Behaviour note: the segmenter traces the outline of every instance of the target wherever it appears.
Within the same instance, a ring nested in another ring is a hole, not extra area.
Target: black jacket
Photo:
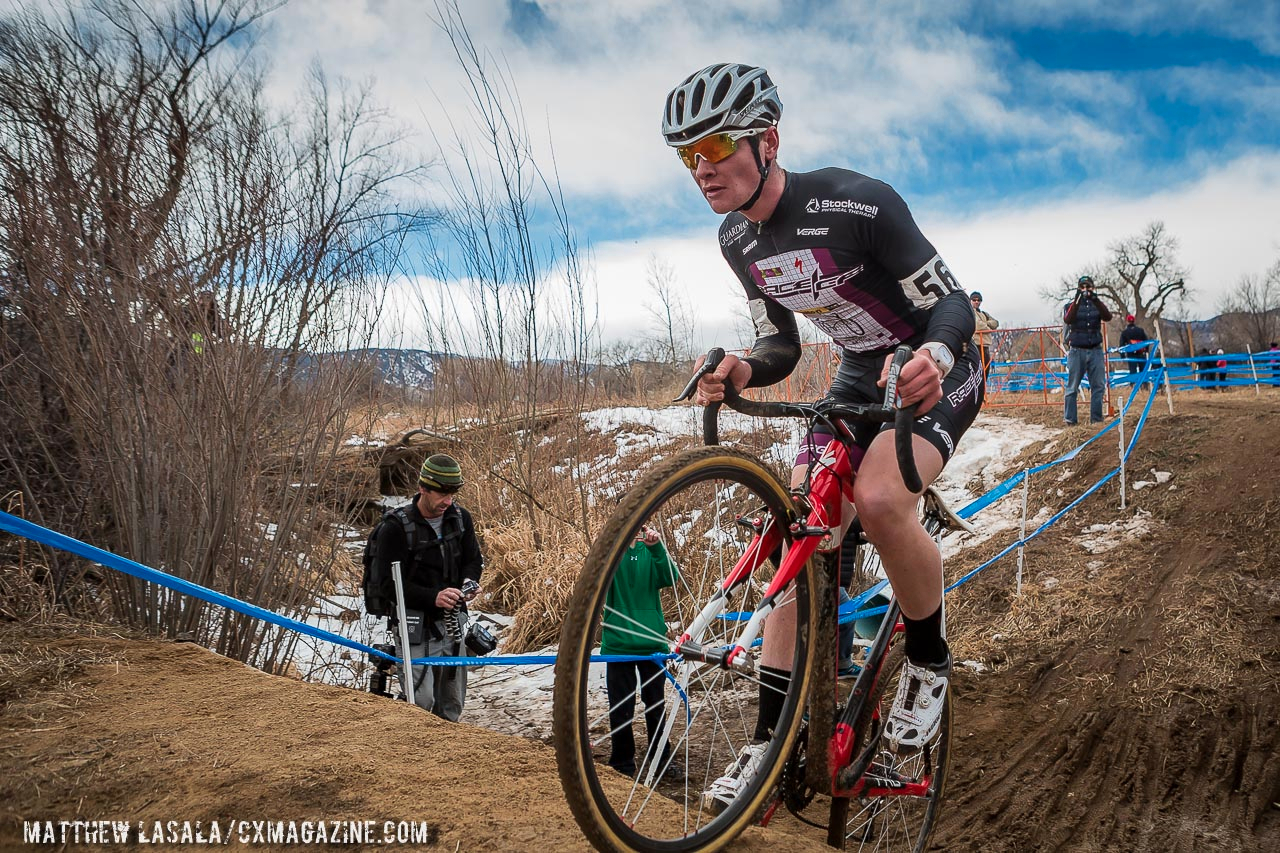
[[[481,550],[470,513],[455,502],[443,514],[442,536],[438,536],[428,521],[421,514],[415,501],[407,507],[410,518],[416,525],[414,559],[410,560],[404,528],[400,523],[383,524],[378,534],[376,559],[385,561],[385,577],[392,578],[391,562],[400,561],[405,586],[404,595],[406,608],[424,611],[429,622],[440,619],[447,612],[435,605],[437,594],[445,588],[460,588],[465,579],[479,581],[483,568]],[[390,588],[389,593],[394,601],[394,590]]]
[[[1069,343],[1072,348],[1092,349],[1097,347],[1102,343],[1101,322],[1112,320],[1112,313],[1096,295],[1080,297],[1067,304],[1064,310],[1064,321],[1069,329]]]
[[[1120,337],[1121,345],[1125,345],[1149,340],[1147,333],[1140,327],[1135,324],[1131,323],[1121,332]]]

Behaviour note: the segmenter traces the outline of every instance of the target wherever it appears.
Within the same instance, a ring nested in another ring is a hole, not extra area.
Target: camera
[[[463,583],[460,590],[464,600],[468,602],[474,599],[481,589],[478,583],[472,579],[466,579]]]
[[[396,671],[396,663],[371,653],[366,658],[376,666],[369,678],[369,693],[390,698],[392,694],[388,691],[388,676]],[[395,656],[396,652],[395,646],[387,643],[375,644],[371,647],[376,651]]]
[[[472,622],[466,635],[465,642],[468,651],[473,655],[479,657],[484,656],[494,651],[497,645],[497,640],[489,630],[478,622]]]

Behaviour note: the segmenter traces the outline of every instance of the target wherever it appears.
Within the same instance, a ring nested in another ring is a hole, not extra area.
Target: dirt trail
[[[956,684],[957,735],[950,787],[934,846],[949,850],[1263,851],[1280,849],[1280,560],[1280,477],[1276,477],[1280,394],[1238,393],[1179,398],[1176,417],[1158,405],[1133,461],[1130,479],[1154,479],[1149,470],[1172,472],[1172,480],[1137,491],[1123,514],[1112,484],[1027,550],[1027,593],[1014,600],[1011,557],[958,592],[951,614],[961,657],[983,661],[985,673],[960,672]],[[400,820],[426,822],[436,834],[433,850],[586,850],[561,793],[551,748],[541,743],[441,721],[403,705],[361,693],[269,676],[194,646],[123,637],[82,626],[22,626],[0,624],[0,849],[22,849],[22,819],[202,820]],[[824,850],[820,833],[788,820],[748,833],[734,850]],[[1061,505],[1115,463],[1113,443],[1072,463],[1069,477],[1043,486],[1040,502]],[[1138,519],[1148,532],[1108,550],[1084,550],[1084,527]],[[994,540],[980,545],[948,571],[969,567],[1001,546]],[[1031,449],[1027,462],[1041,462],[1052,449]]]

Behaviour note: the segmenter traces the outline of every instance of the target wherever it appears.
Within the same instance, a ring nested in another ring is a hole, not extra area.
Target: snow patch
[[[1086,551],[1093,554],[1105,553],[1125,543],[1142,537],[1150,532],[1153,527],[1152,516],[1147,512],[1138,508],[1133,517],[1116,521],[1109,524],[1095,524],[1087,526],[1082,530],[1079,541]]]

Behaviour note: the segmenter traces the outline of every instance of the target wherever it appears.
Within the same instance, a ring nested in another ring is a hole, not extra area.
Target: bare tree
[[[1067,302],[1075,290],[1078,277],[1087,274],[1093,277],[1097,294],[1105,300],[1120,318],[1133,313],[1139,326],[1146,326],[1149,319],[1162,318],[1174,303],[1180,304],[1192,293],[1184,281],[1189,273],[1176,259],[1178,240],[1167,232],[1163,222],[1151,222],[1140,234],[1113,242],[1108,247],[1109,257],[1104,261],[1081,270],[1073,277],[1062,279],[1057,286],[1040,290],[1041,298],[1060,306]]]
[[[672,365],[679,365],[692,360],[696,329],[692,310],[682,289],[676,281],[674,268],[654,255],[649,258],[646,268],[646,280],[655,301],[644,303],[656,334],[648,350],[657,359]]]
[[[510,516],[515,506],[532,532],[535,547],[541,547],[547,525],[571,523],[589,533],[588,486],[573,463],[576,511],[567,514],[557,501],[547,501],[556,477],[539,429],[544,419],[564,409],[579,412],[587,402],[589,355],[594,349],[596,321],[589,264],[574,235],[554,171],[538,163],[512,77],[473,41],[457,4],[443,1],[436,6],[436,21],[449,40],[469,90],[470,122],[453,124],[445,159],[449,200],[445,226],[427,266],[433,278],[445,284],[433,294],[424,294],[423,307],[436,348],[465,350],[465,357],[450,360],[450,375],[444,377],[450,404],[466,396],[480,406],[485,417],[515,419],[525,427],[508,433],[514,443],[491,443],[475,449],[480,465],[508,488],[504,504],[492,508],[492,517]]]
[[[55,17],[27,11],[0,22],[0,348],[0,491],[19,491],[28,517],[151,566],[279,612],[299,615],[350,566],[332,527],[346,507],[336,498],[352,475],[340,462],[348,409],[366,388],[361,367],[332,354],[367,340],[371,325],[359,308],[388,278],[405,236],[422,218],[392,211],[394,189],[415,174],[395,156],[395,139],[363,92],[331,87],[317,73],[299,124],[266,109],[253,53],[252,28],[270,6],[249,0],[211,4],[176,2],[169,8],[104,0]],[[62,606],[80,611],[101,601],[113,617],[171,635],[188,631],[223,653],[275,670],[288,662],[295,636],[170,591],[49,553],[48,589]]]
[[[1265,350],[1280,338],[1280,259],[1261,276],[1244,275],[1235,288],[1220,302],[1219,311],[1221,315],[1219,336],[1220,342],[1234,350],[1243,350],[1247,345],[1255,351]]]

